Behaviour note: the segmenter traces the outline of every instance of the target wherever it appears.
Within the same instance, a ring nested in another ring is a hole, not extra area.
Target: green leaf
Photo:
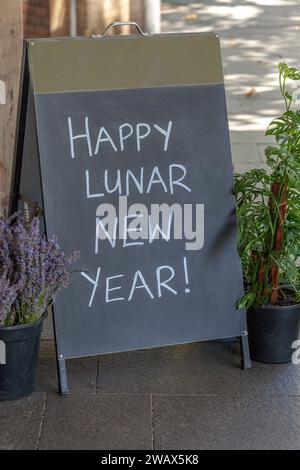
[[[292,79],[293,80],[299,80],[300,78],[300,72],[294,67],[288,67],[288,65],[284,62],[280,62],[278,65],[279,71],[285,79],[288,78]]]
[[[274,119],[267,128],[266,135],[285,135],[295,130],[299,129],[300,121],[300,115],[299,111],[294,111],[291,110],[287,111],[281,116]]]
[[[237,307],[240,309],[249,309],[254,302],[256,298],[256,293],[252,291],[248,291],[241,299],[239,299],[237,303]]]
[[[298,271],[296,263],[288,256],[283,256],[281,255],[277,258],[275,255],[273,258],[276,264],[283,273],[288,279],[289,281],[292,285],[296,282],[298,275]]]

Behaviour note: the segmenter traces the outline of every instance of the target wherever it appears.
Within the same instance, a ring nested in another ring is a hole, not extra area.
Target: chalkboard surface
[[[29,46],[29,58],[34,97],[43,206],[48,236],[57,235],[66,254],[79,249],[81,256],[71,286],[58,295],[54,308],[58,357],[67,358],[196,341],[245,335],[245,312],[236,310],[236,302],[243,292],[240,262],[236,250],[236,227],[232,169],[225,98],[218,39],[215,35],[163,35],[158,38],[91,40],[82,40],[83,47],[70,40],[38,41]],[[109,236],[99,239],[99,231],[106,233],[101,222],[106,215],[104,203],[115,209],[114,228],[118,234],[124,210],[126,215],[133,204],[142,204],[149,214],[153,205],[161,204],[174,205],[186,218],[190,207],[193,214],[193,229],[197,234],[192,241],[188,236],[173,238],[174,219],[167,219],[170,223],[159,238],[155,238],[152,224],[147,238],[125,239]],[[131,84],[126,71],[120,75],[120,58],[136,64],[136,75]],[[113,66],[109,69],[109,55],[104,52],[117,43],[120,49],[112,55]],[[194,63],[195,51],[207,64],[208,71]],[[95,56],[98,45],[105,57],[105,67],[101,68],[101,57]],[[141,67],[138,59],[143,56],[145,66]],[[185,58],[190,43],[191,58]],[[181,58],[186,68],[179,67]],[[43,55],[44,69],[40,64]],[[81,86],[78,75],[83,77]]]

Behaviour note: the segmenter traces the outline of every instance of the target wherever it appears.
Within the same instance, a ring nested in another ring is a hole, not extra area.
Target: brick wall
[[[127,21],[130,19],[138,22],[143,28],[143,0],[79,0],[77,4],[78,28],[78,35],[91,35],[93,32],[98,34],[102,32],[107,24],[113,21]],[[58,37],[63,36],[67,36],[70,34],[69,13],[70,0],[23,0],[23,12],[24,34],[24,38],[54,36]],[[116,33],[127,32],[125,28],[124,29],[115,31]]]
[[[49,0],[23,0],[23,12],[24,34],[24,38],[39,37],[45,37],[49,36]]]

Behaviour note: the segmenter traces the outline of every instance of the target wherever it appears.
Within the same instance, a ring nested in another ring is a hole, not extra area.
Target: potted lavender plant
[[[0,400],[13,400],[30,394],[34,389],[35,376],[43,321],[47,314],[47,309],[53,301],[57,292],[68,285],[70,281],[70,274],[67,268],[79,257],[77,252],[68,257],[64,254],[55,238],[47,239],[41,235],[39,219],[35,217],[30,217],[28,210],[25,210],[25,217],[15,215],[9,218],[0,217],[0,341],[4,352],[0,366]]]

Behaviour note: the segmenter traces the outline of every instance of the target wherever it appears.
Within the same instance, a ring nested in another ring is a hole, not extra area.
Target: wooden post
[[[49,0],[49,26],[50,36],[59,37],[66,36],[70,36],[70,0]]]
[[[78,17],[78,35],[84,35],[101,34],[108,24],[114,21],[129,21],[130,17],[130,0],[104,0],[100,2],[96,0],[77,1]],[[122,28],[122,30],[114,32],[128,32],[128,28]]]
[[[0,91],[1,94],[0,99],[0,210],[7,208],[12,166],[16,128],[16,121],[19,91],[22,50],[23,31],[22,12],[22,0],[0,0],[0,78],[1,82]]]
[[[130,20],[138,22],[143,28],[144,24],[144,0],[77,0],[77,7],[76,15],[77,25],[77,34],[80,36],[86,36],[94,34],[101,34],[107,25],[114,21],[128,21]],[[71,35],[71,29],[73,29],[70,24],[72,0],[49,0],[50,12],[50,36],[67,36]],[[115,30],[114,33],[128,33],[130,29],[124,28]]]
[[[145,27],[145,13],[144,0],[130,0],[130,20],[138,23],[143,30]]]

